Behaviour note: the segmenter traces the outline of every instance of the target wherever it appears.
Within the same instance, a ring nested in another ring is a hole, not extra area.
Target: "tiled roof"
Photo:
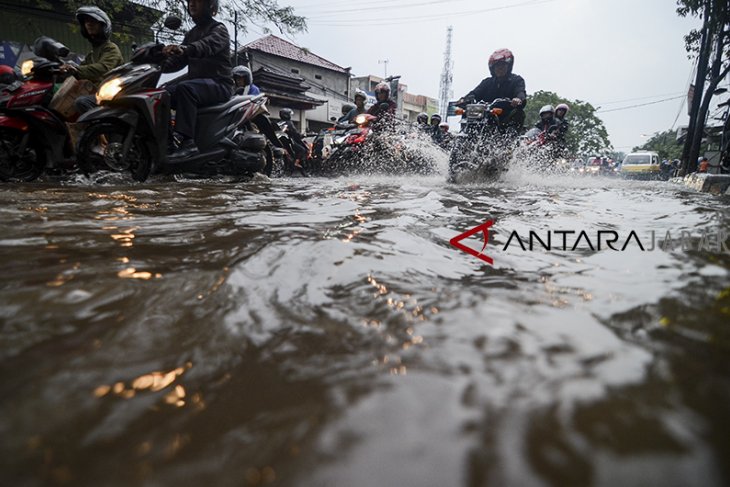
[[[245,50],[254,50],[278,56],[342,73],[349,73],[346,69],[289,42],[274,35],[268,35],[247,44],[240,49]]]

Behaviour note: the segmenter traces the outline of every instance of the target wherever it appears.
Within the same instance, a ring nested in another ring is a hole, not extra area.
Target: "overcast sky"
[[[680,96],[686,92],[693,66],[684,48],[683,35],[700,24],[698,20],[677,17],[675,0],[405,0],[358,2],[347,0],[279,0],[280,4],[293,6],[298,14],[308,18],[309,32],[289,37],[297,44],[344,67],[351,66],[355,75],[383,74],[385,65],[378,61],[388,60],[388,74],[400,74],[410,93],[438,97],[439,79],[442,70],[447,26],[453,25],[454,96],[458,98],[469,91],[488,75],[487,60],[493,50],[507,46],[516,54],[514,72],[525,77],[528,91],[550,90],[570,99],[584,100],[608,110]],[[636,108],[600,113],[615,149],[627,151],[646,140],[642,135],[672,128],[683,100],[676,99]],[[239,42],[244,43],[259,37],[260,30],[254,28],[245,36],[239,35]],[[687,124],[686,104],[675,124]]]

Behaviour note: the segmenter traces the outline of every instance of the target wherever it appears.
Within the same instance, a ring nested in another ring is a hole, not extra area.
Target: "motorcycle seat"
[[[234,96],[226,102],[220,104],[207,106],[199,109],[198,115],[204,115],[209,114],[220,113],[226,111],[231,108],[243,102],[251,99],[253,97],[245,96]]]

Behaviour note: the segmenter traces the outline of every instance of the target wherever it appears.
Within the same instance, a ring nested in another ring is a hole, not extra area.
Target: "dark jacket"
[[[123,58],[119,47],[112,41],[107,40],[93,45],[92,50],[85,58],[78,68],[78,78],[90,81],[96,85],[105,77],[108,72],[117,67],[123,63]]]
[[[183,55],[170,57],[162,64],[163,72],[175,72],[188,65],[188,79],[201,79],[208,78],[230,86],[232,91],[234,85],[231,73],[230,50],[230,40],[227,28],[224,24],[213,19],[209,18],[195,25],[185,36],[182,45],[186,47]]]
[[[552,137],[557,137],[559,130],[559,125],[557,119],[552,117],[548,119],[541,119],[535,124],[535,128],[539,129],[542,132]]]
[[[373,123],[373,130],[379,130],[394,124],[397,105],[391,98],[386,102],[377,102],[368,109],[367,113],[378,118]],[[387,107],[384,106],[387,102]]]
[[[286,127],[286,132],[289,136],[292,141],[300,145],[305,146],[301,135],[294,124],[291,120],[285,121]]]
[[[511,73],[503,78],[490,77],[483,80],[477,87],[467,94],[464,98],[471,96],[477,101],[491,102],[499,98],[518,98],[522,100],[522,109],[526,104],[526,92],[525,81],[521,76]]]
[[[564,119],[561,119],[557,117],[555,117],[556,122],[558,126],[558,137],[563,140],[569,128],[569,122],[563,118]]]

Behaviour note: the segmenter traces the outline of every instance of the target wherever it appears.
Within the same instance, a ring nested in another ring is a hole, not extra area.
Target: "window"
[[[315,77],[315,79],[320,80],[322,80],[322,76],[318,74],[316,74]]]
[[[299,70],[295,68],[293,68],[292,67],[291,72],[295,74],[299,74]]]

